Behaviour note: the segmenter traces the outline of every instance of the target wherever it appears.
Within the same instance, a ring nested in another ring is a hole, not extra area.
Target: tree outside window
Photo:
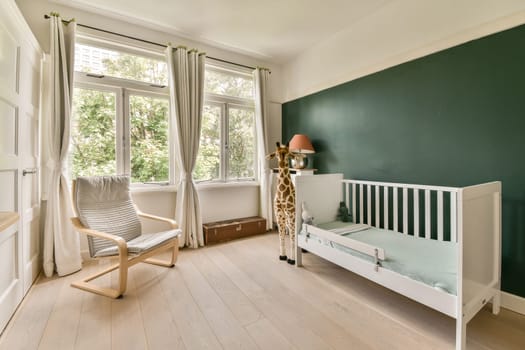
[[[199,153],[194,171],[194,177],[196,181],[224,181],[251,180],[255,179],[256,153],[254,103],[254,84],[251,74],[237,72],[216,67],[207,67],[206,71],[204,88],[206,95],[202,123]]]
[[[169,105],[165,87],[167,83],[167,65],[161,58],[156,59],[81,43],[76,46],[76,57],[75,70],[81,74],[74,91],[70,152],[70,178],[81,176],[128,174],[134,183],[157,183],[170,181]],[[256,159],[254,104],[254,85],[251,73],[237,71],[207,64],[205,75],[205,101],[203,112],[199,151],[194,172],[195,181],[222,181],[251,180],[255,179]]]
[[[166,96],[152,94],[151,89],[140,91],[141,83],[165,84],[167,80],[166,64],[158,60],[80,44],[77,48],[77,58],[79,52],[88,53],[85,58],[76,62],[76,70],[85,73],[103,74],[118,79],[101,79],[100,84],[82,83],[74,90],[70,156],[71,177],[84,176],[124,174],[131,175],[132,182],[169,182],[168,101]],[[138,82],[131,90],[128,86],[130,81]]]

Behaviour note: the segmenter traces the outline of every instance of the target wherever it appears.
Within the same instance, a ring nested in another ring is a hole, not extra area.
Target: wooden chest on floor
[[[259,217],[246,217],[248,218],[243,218],[214,222],[203,224],[204,238],[205,244],[221,242],[262,233],[266,232],[266,219]]]

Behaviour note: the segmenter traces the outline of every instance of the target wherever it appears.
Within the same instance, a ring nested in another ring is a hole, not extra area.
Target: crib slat
[[[364,214],[363,201],[364,194],[363,193],[363,184],[360,184],[359,187],[360,196],[359,194],[360,206],[360,219],[359,223],[363,223]]]
[[[393,229],[394,231],[398,231],[398,189],[397,187],[393,187]]]
[[[371,185],[367,185],[367,222],[365,222],[369,225],[371,225],[371,206],[372,202],[371,189],[372,186]]]
[[[431,205],[430,194],[430,190],[425,190],[425,238],[430,240],[431,236]]]
[[[443,241],[443,191],[437,191],[437,227],[438,233],[437,231],[439,241]]]
[[[457,193],[453,192],[451,192],[450,205],[450,214],[451,236],[451,242],[457,242]]]
[[[375,188],[375,227],[380,227],[380,208],[379,191],[380,187],[376,185]]]
[[[354,183],[352,183],[352,219],[354,223],[357,223],[356,210],[356,184]]]
[[[344,183],[345,193],[345,201],[347,208],[350,208],[350,184],[348,183]]]
[[[403,188],[403,199],[402,197],[403,205],[403,233],[408,234],[408,190],[407,188]]]
[[[414,218],[414,235],[415,237],[419,237],[419,191],[418,189],[414,189],[413,193],[414,203],[414,209],[413,214]]]
[[[389,228],[388,217],[388,186],[384,186],[383,188],[384,192],[383,191],[384,197],[384,224],[383,228],[387,229]]]

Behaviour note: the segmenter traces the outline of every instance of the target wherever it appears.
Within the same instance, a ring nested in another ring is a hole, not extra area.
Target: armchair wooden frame
[[[179,247],[178,236],[162,244],[137,255],[128,256],[128,250],[127,243],[122,237],[115,235],[90,229],[84,226],[81,222],[76,211],[76,206],[73,205],[76,217],[70,218],[75,229],[80,233],[99,238],[110,240],[116,243],[118,250],[118,262],[103,270],[70,285],[73,287],[112,298],[121,298],[125,292],[127,287],[128,268],[140,262],[152,264],[165,267],[174,267],[177,260]],[[101,287],[88,282],[118,269],[119,275],[117,289],[106,287]],[[149,214],[143,213],[135,207],[139,217],[167,223],[170,224],[172,229],[177,229],[178,226],[175,220],[161,217]],[[169,260],[162,260],[151,257],[167,250],[173,251]],[[76,202],[76,181],[73,181],[72,191],[74,204]]]

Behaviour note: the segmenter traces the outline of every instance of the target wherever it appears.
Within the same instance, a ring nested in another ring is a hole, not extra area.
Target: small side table
[[[307,176],[314,175],[314,172],[318,170],[316,169],[311,168],[297,169],[293,168],[289,168],[290,173],[292,182],[295,186],[295,177],[298,176]],[[278,168],[273,168],[272,170],[274,174],[278,174]]]
[[[293,175],[301,176],[304,175],[314,175],[314,173],[318,170],[316,169],[311,168],[297,169],[293,168],[289,168],[290,174]],[[278,168],[274,168],[272,169],[273,173],[278,173]]]
[[[308,175],[314,175],[314,172],[318,170],[317,169],[309,168],[302,169],[298,169],[290,168],[290,173],[293,175],[299,176]]]

